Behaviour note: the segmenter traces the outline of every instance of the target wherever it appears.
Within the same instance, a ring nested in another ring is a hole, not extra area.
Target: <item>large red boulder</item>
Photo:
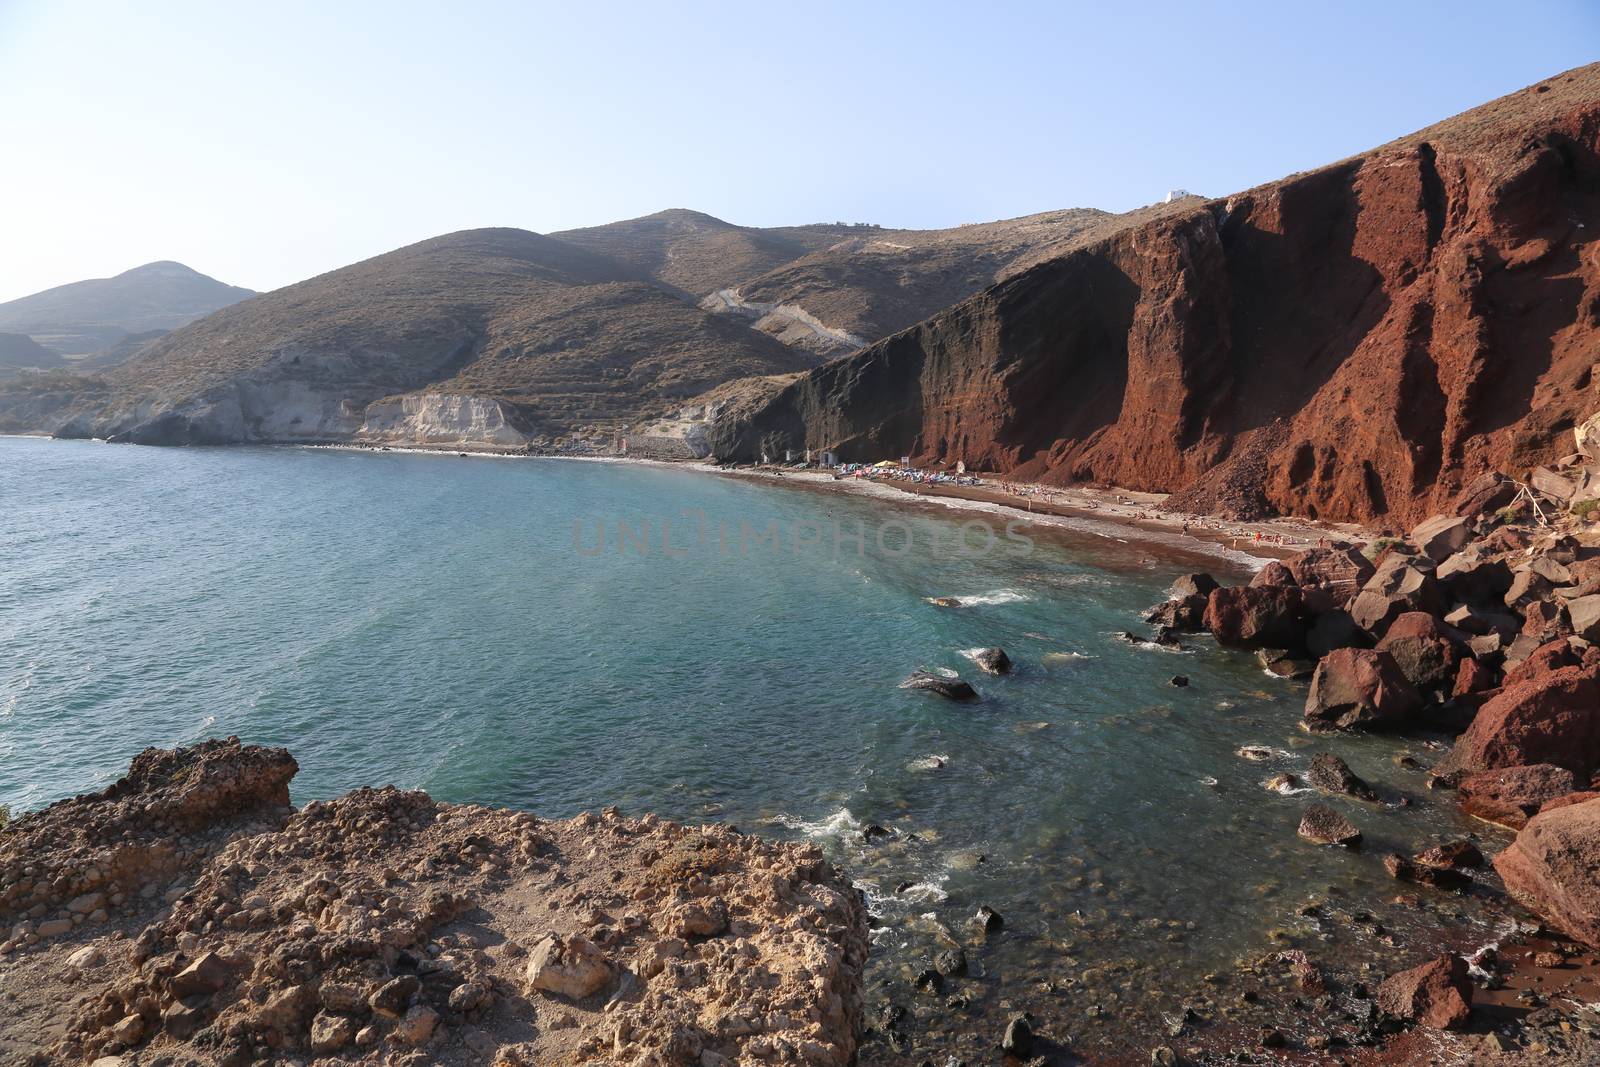
[[[1564,667],[1579,665],[1582,661],[1581,656],[1564,637],[1557,637],[1539,646],[1529,655],[1507,671],[1504,683],[1515,685],[1549,673]]]
[[[1501,768],[1546,763],[1564,767],[1586,778],[1600,765],[1600,666],[1569,666],[1518,680],[1509,678],[1499,693],[1484,703],[1474,719],[1436,770],[1436,774],[1474,773]]]
[[[1389,976],[1378,988],[1377,1001],[1379,1009],[1391,1017],[1437,1029],[1455,1029],[1464,1026],[1470,1016],[1473,990],[1466,962],[1460,956],[1449,955],[1439,957],[1418,967]]]
[[[1592,947],[1600,948],[1600,833],[1600,801],[1593,801],[1557,807],[1539,813],[1520,831],[1513,843],[1492,860],[1509,893],[1520,903],[1560,931]]]
[[[1360,727],[1400,725],[1421,707],[1422,699],[1389,653],[1377,650],[1346,648],[1332,651],[1320,661],[1313,677],[1304,712],[1305,725],[1313,729],[1346,729]]]
[[[1403,614],[1416,611],[1437,614],[1445,607],[1438,583],[1433,576],[1431,561],[1395,552],[1381,559],[1373,576],[1350,603],[1348,610],[1358,625],[1374,635],[1381,636],[1393,621]]]
[[[1436,562],[1442,562],[1466,547],[1473,539],[1476,532],[1470,520],[1461,516],[1436,515],[1426,520],[1411,531],[1411,540],[1427,556]]]
[[[1496,471],[1486,471],[1465,486],[1455,499],[1453,510],[1457,515],[1472,517],[1486,516],[1510,504],[1518,492],[1518,484],[1505,475]]]
[[[1335,605],[1344,606],[1375,574],[1375,566],[1357,549],[1350,546],[1311,549],[1283,561],[1298,585],[1305,589],[1318,589],[1327,593]]]
[[[1301,590],[1293,586],[1266,585],[1218,588],[1210,593],[1204,617],[1205,628],[1212,633],[1220,644],[1237,647],[1297,648],[1303,645],[1306,628]]]
[[[1465,779],[1458,786],[1462,807],[1468,814],[1518,830],[1548,802],[1576,791],[1580,784],[1571,770],[1550,764],[1538,764],[1485,771]]]
[[[1453,687],[1463,654],[1463,644],[1458,635],[1431,615],[1421,612],[1408,612],[1395,619],[1376,647],[1389,653],[1414,687],[1425,692],[1450,691]]]

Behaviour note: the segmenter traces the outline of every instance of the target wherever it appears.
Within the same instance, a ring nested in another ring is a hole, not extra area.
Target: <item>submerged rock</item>
[[[1390,876],[1398,880],[1454,891],[1462,891],[1470,887],[1472,880],[1466,875],[1450,867],[1433,867],[1421,865],[1396,853],[1390,853],[1384,857],[1383,863]]]
[[[1471,868],[1481,866],[1484,861],[1482,853],[1473,842],[1463,839],[1458,839],[1433,846],[1420,852],[1413,859],[1418,865],[1436,868]]]
[[[1377,801],[1376,792],[1363,780],[1354,774],[1343,760],[1334,754],[1319,753],[1314,756],[1305,778],[1311,785],[1324,792],[1346,795],[1369,801]]]
[[[950,678],[920,670],[909,675],[898,688],[920,690],[954,701],[973,701],[979,696],[970,684],[958,678]]]

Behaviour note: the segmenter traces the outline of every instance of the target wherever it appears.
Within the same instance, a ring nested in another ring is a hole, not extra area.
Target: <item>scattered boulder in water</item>
[[[999,675],[1007,673],[1011,671],[1013,664],[1004,650],[998,647],[980,649],[973,653],[972,658],[975,664],[981,669],[990,674]]]
[[[1470,877],[1452,868],[1446,867],[1439,868],[1420,865],[1397,853],[1390,853],[1384,857],[1383,863],[1389,875],[1397,880],[1452,891],[1464,891],[1471,887],[1472,881]]]
[[[1034,1037],[1031,1026],[1026,1015],[1019,1014],[1009,1021],[1001,1041],[1001,1051],[1021,1059],[1026,1059],[1031,1056],[1034,1045]]]
[[[927,598],[927,602],[937,607],[946,608],[960,608],[964,606],[962,602],[958,598],[949,596],[939,596]]]
[[[1180,688],[1185,688],[1189,686],[1189,680],[1187,676],[1181,675],[1174,675],[1169,680],[1169,686]]]
[[[1191,573],[1179,577],[1169,588],[1169,597],[1176,600],[1194,596],[1208,597],[1211,592],[1219,588],[1219,583],[1207,573]]]
[[[1296,776],[1286,771],[1272,776],[1265,784],[1265,788],[1269,791],[1284,794],[1288,794],[1299,788],[1300,782]]]
[[[1316,666],[1315,662],[1292,654],[1283,649],[1262,649],[1257,652],[1258,660],[1266,671],[1277,676],[1294,680],[1309,679],[1314,673]]]
[[[1306,776],[1307,781],[1319,790],[1330,793],[1350,796],[1369,801],[1377,801],[1377,795],[1370,785],[1354,774],[1342,759],[1330,753],[1319,753],[1314,756]]]
[[[973,918],[973,922],[985,933],[993,933],[1003,928],[1004,924],[1003,916],[992,908],[986,905],[980,905]]]
[[[1413,859],[1418,865],[1434,868],[1473,868],[1481,866],[1484,861],[1482,853],[1474,843],[1465,839],[1457,839],[1433,846],[1418,853]]]
[[[1203,627],[1207,598],[1198,594],[1166,601],[1149,610],[1143,618],[1146,622],[1180,632],[1199,632]]]
[[[920,670],[914,672],[900,683],[900,688],[925,691],[952,701],[968,701],[977,700],[978,694],[970,684],[958,678],[950,678]]]
[[[1347,648],[1333,651],[1323,658],[1314,673],[1304,712],[1304,721],[1311,729],[1343,729],[1397,725],[1409,719],[1421,706],[1421,698],[1392,657],[1385,651]]]
[[[1315,804],[1306,809],[1298,828],[1298,836],[1317,844],[1351,847],[1359,846],[1363,835],[1350,821],[1327,805]]]
[[[1436,1029],[1457,1029],[1465,1025],[1471,1013],[1472,986],[1465,960],[1456,955],[1444,955],[1420,966],[1390,976],[1379,986],[1377,1000],[1379,1009],[1392,1018]]]

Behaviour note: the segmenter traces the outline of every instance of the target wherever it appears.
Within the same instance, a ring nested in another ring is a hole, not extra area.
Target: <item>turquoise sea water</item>
[[[1111,969],[1094,1002],[1169,1008],[1161,993],[1260,945],[1268,926],[1299,923],[1295,937],[1320,938],[1294,910],[1310,894],[1392,894],[1377,857],[1468,828],[1391,759],[1406,743],[1388,738],[1308,739],[1296,727],[1304,686],[1267,676],[1252,658],[1194,638],[1180,655],[1117,640],[1197,557],[1114,537],[1033,531],[1030,554],[1001,530],[992,552],[968,529],[969,555],[953,550],[963,515],[669,469],[551,460],[503,460],[301,449],[158,449],[0,438],[0,801],[23,811],[110,782],[138,750],[228,734],[290,748],[300,763],[296,802],[389,781],[453,800],[517,806],[555,817],[610,804],[684,820],[725,819],[755,833],[814,837],[850,866],[881,921],[875,966],[888,977],[913,970],[982,902],[1007,915],[1007,944],[984,958],[1005,1004],[1036,985],[1019,975]],[[1303,846],[1293,832],[1308,797],[1267,794],[1260,783],[1275,771],[1303,769],[1313,750],[1335,750],[1392,797],[1412,795],[1410,809],[1342,804],[1369,838],[1361,854]],[[981,690],[981,703],[960,706],[896,687],[916,667],[957,670]],[[961,651],[997,643],[1020,665],[1012,677],[984,678]],[[1277,750],[1266,763],[1235,755],[1245,743]],[[896,835],[867,844],[858,829],[875,821]],[[960,610],[929,605],[935,595],[965,598]],[[672,519],[671,556],[661,551],[662,520]],[[752,537],[777,526],[777,549]],[[649,519],[650,551],[636,544]]]

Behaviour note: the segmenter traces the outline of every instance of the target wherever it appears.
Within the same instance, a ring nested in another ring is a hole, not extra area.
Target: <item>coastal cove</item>
[[[1407,751],[1430,763],[1443,744],[1414,736],[1309,736],[1298,728],[1306,686],[1267,674],[1254,657],[1192,635],[1176,651],[1121,640],[1180,573],[1202,568],[1235,582],[1251,571],[1151,537],[1123,540],[1070,526],[1006,528],[1012,516],[949,511],[924,502],[816,492],[657,466],[548,460],[490,463],[433,455],[288,448],[158,449],[0,438],[0,801],[21,812],[110,783],[138,750],[229,735],[291,749],[303,767],[291,786],[296,804],[390,781],[444,800],[510,806],[557,819],[611,804],[692,824],[719,820],[764,837],[816,840],[866,893],[875,928],[868,987],[887,980],[904,989],[935,953],[963,945],[971,968],[966,1012],[910,1003],[921,1048],[965,1049],[965,1034],[1025,1007],[1092,1047],[1149,1048],[1204,977],[1275,949],[1302,947],[1353,968],[1402,953],[1413,935],[1471,946],[1497,937],[1496,922],[1465,899],[1439,911],[1387,909],[1394,887],[1378,858],[1469,833],[1498,848],[1507,835],[1461,815],[1396,758]],[[1380,803],[1342,805],[1369,842],[1363,854],[1317,848],[1295,837],[1308,796],[1268,792],[1273,774],[1304,771],[1314,752],[1337,753],[1380,792]],[[977,704],[950,704],[896,685],[916,668],[957,672],[980,691]],[[999,644],[1019,666],[1013,676],[985,677],[967,654]],[[1003,932],[975,942],[967,918],[982,904],[1005,916]],[[1331,912],[1382,914],[1381,929],[1303,914],[1312,899]],[[903,1050],[879,1046],[870,1062],[894,1062]],[[987,519],[993,544],[961,525]]]

